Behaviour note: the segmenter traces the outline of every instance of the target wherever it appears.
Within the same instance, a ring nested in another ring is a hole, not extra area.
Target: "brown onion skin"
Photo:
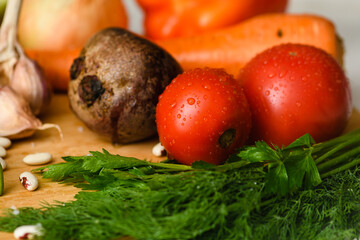
[[[71,108],[78,118],[84,122],[90,129],[114,143],[126,144],[142,140],[156,135],[155,110],[159,96],[172,79],[182,72],[182,68],[172,56],[161,48],[151,42],[124,29],[118,28],[108,28],[94,35],[83,48],[78,58],[74,62],[70,70],[71,81],[70,79],[68,94]]]

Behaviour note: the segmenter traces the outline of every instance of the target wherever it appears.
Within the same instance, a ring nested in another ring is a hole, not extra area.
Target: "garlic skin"
[[[3,86],[9,84],[11,77],[13,73],[14,67],[18,59],[18,54],[15,48],[16,37],[17,31],[17,22],[22,2],[22,0],[14,0],[10,1],[7,1],[5,13],[3,20],[1,24],[0,33],[0,86]]]
[[[0,87],[0,136],[9,138],[10,139],[18,139],[31,136],[35,131],[37,129],[42,126],[41,121],[33,115],[28,103],[20,96],[8,86]]]
[[[13,90],[24,98],[29,104],[32,111],[34,115],[38,115],[43,112],[50,103],[52,94],[52,90],[50,86],[46,80],[42,70],[38,64],[34,61],[26,56],[21,47],[17,46],[18,51],[20,56],[15,66],[9,85]]]

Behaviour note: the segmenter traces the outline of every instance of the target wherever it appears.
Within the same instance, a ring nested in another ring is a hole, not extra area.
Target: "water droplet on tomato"
[[[269,79],[270,78],[272,78],[276,75],[272,73],[268,74]]]
[[[283,78],[286,74],[286,72],[280,72],[279,74],[279,78]]]
[[[195,103],[195,99],[193,98],[189,98],[188,97],[187,102],[189,105],[193,105]]]
[[[269,96],[270,95],[270,91],[268,90],[266,90],[265,93],[266,96]]]
[[[173,138],[173,140],[169,142],[170,147],[171,146],[175,144],[175,140]]]
[[[178,104],[174,103],[173,104],[172,103],[170,107],[173,108]]]
[[[181,118],[181,114],[177,114],[177,118],[181,119],[179,118]]]

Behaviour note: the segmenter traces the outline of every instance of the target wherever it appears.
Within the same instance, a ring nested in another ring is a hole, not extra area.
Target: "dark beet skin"
[[[87,125],[90,129],[115,143],[129,143],[139,141],[156,135],[155,110],[159,96],[172,79],[182,72],[181,67],[171,55],[153,43],[124,29],[116,28],[108,28],[94,35],[83,48],[78,58],[74,60],[70,70],[70,79],[68,94],[71,108],[75,115]]]

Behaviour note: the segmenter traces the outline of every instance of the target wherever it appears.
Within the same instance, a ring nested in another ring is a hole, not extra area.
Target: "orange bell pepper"
[[[144,26],[145,34],[148,38],[157,40],[196,35],[200,33],[209,31],[229,26],[256,15],[271,12],[284,12],[286,8],[288,0],[137,0],[139,6],[143,9],[145,17],[144,22]]]

